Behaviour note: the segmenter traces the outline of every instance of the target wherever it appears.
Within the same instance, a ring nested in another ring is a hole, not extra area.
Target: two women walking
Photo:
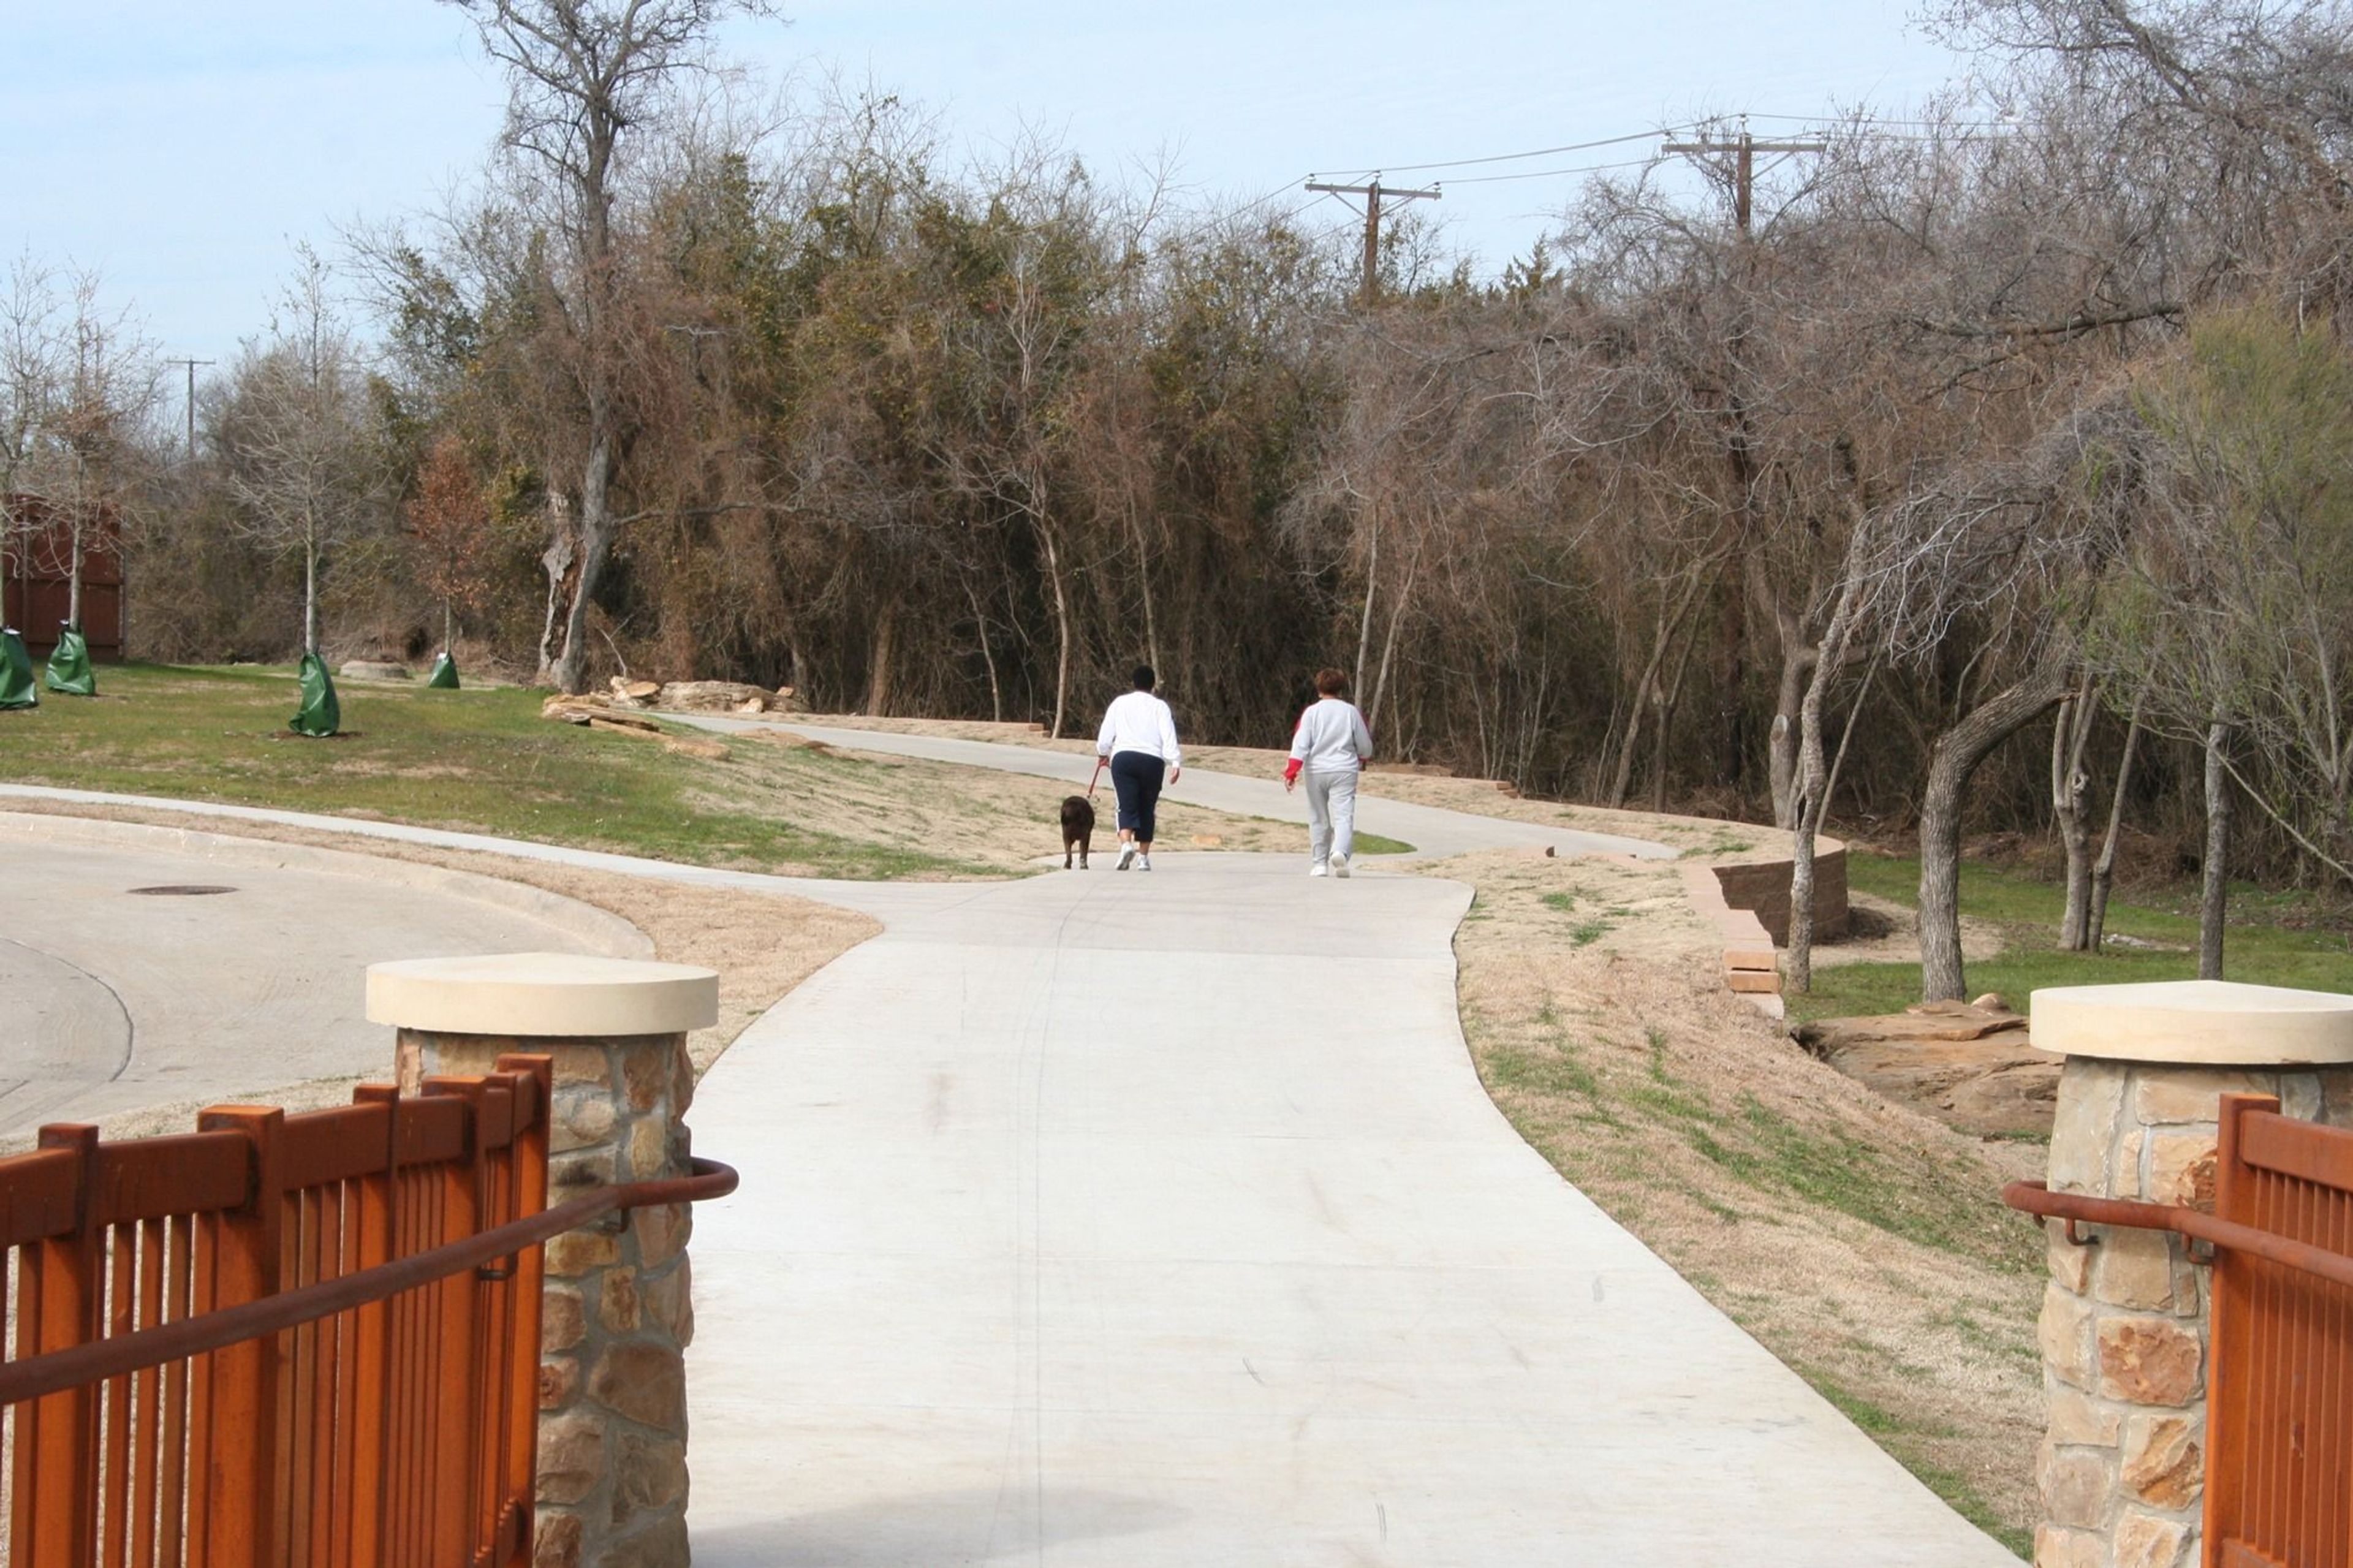
[[[1310,817],[1310,877],[1348,877],[1353,854],[1356,785],[1361,770],[1373,755],[1373,741],[1363,713],[1346,699],[1349,680],[1343,671],[1328,668],[1318,672],[1314,682],[1319,700],[1303,710],[1296,726],[1284,774],[1285,791],[1295,789],[1303,773]]]
[[[1337,668],[1324,668],[1314,678],[1318,700],[1302,712],[1294,731],[1283,781],[1288,793],[1304,778],[1311,825],[1311,877],[1350,875],[1357,777],[1375,752],[1365,715],[1346,699],[1349,679]],[[1121,845],[1114,869],[1149,871],[1160,792],[1180,777],[1182,758],[1170,708],[1155,694],[1155,676],[1150,666],[1138,665],[1133,672],[1133,689],[1109,704],[1098,735],[1097,754],[1109,767],[1118,802],[1117,826]]]

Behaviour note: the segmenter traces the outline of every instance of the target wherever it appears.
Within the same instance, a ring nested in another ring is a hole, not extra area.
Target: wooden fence
[[[2353,1563],[2353,1132],[2284,1116],[2271,1096],[2221,1096],[2215,1212],[2050,1192],[2040,1183],[2012,1183],[2002,1194],[2014,1207],[2069,1222],[2173,1230],[2214,1247],[2202,1533],[2205,1568],[2345,1568]]]
[[[418,1098],[364,1086],[349,1108],[290,1116],[272,1108],[207,1110],[194,1134],[107,1143],[84,1126],[45,1128],[37,1152],[0,1161],[0,1224],[14,1352],[0,1368],[0,1405],[6,1406],[7,1563],[18,1568],[510,1568],[530,1560],[541,1309],[540,1242],[628,1208],[721,1195],[736,1183],[727,1167],[698,1160],[690,1177],[605,1187],[547,1209],[548,1057],[505,1056],[485,1078],[428,1079]]]
[[[2205,1509],[2209,1561],[2221,1568],[2335,1568],[2353,1562],[2353,1133],[2280,1115],[2276,1100],[2230,1094],[2221,1103],[2216,1218],[2316,1249],[2344,1267],[2321,1271],[2243,1248],[2218,1247],[2213,1280],[2212,1363],[2209,1394],[2210,1455]]]

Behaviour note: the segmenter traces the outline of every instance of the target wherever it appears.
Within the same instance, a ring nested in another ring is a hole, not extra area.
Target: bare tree
[[[11,263],[5,296],[0,298],[0,604],[5,604],[13,539],[27,526],[15,508],[20,485],[37,459],[41,437],[49,423],[58,394],[63,361],[60,309],[54,275],[26,254]]]
[[[484,50],[505,69],[511,91],[504,142],[544,179],[567,255],[545,278],[569,362],[575,446],[566,523],[548,555],[552,622],[561,620],[561,644],[543,650],[541,677],[571,692],[584,690],[587,680],[588,613],[622,526],[611,495],[634,433],[628,407],[617,210],[630,140],[659,110],[675,77],[700,65],[698,51],[718,22],[731,14],[766,14],[765,0],[445,0],[470,16]]]
[[[303,566],[302,652],[319,653],[321,570],[335,550],[360,529],[382,486],[369,439],[363,374],[351,336],[329,295],[327,268],[307,247],[298,251],[299,271],[284,293],[268,339],[247,344],[232,372],[228,428],[231,488],[240,504],[239,531],[274,553],[298,554]]]

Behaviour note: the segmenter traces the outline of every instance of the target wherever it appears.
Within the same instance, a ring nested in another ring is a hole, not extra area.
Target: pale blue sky
[[[1909,107],[1960,68],[1895,6],[1862,0],[1686,0],[1670,5],[1198,0],[1181,6],[1029,0],[806,0],[776,21],[732,24],[726,51],[771,71],[836,70],[932,104],[954,138],[983,146],[1028,123],[1051,131],[1100,167],[1176,150],[1186,182],[1250,198],[1319,172],[1464,158],[1597,139],[1715,111],[1817,115],[1841,104]],[[428,0],[9,0],[0,51],[0,249],[100,268],[113,297],[133,303],[165,352],[221,358],[261,324],[299,237],[331,246],[335,224],[419,210],[477,169],[498,124],[502,85],[474,52],[463,16]],[[1440,208],[1452,240],[1494,262],[1528,246],[1577,183],[1567,177],[1451,186]],[[1560,167],[1643,153],[1635,148],[1458,171],[1462,175]]]

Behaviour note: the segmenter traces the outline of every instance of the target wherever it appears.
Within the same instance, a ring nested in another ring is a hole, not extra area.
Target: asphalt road
[[[185,1100],[227,1100],[307,1079],[390,1074],[392,1032],[362,1017],[364,967],[379,960],[509,951],[609,951],[621,939],[600,911],[554,921],[466,896],[467,879],[445,878],[443,887],[402,885],[362,858],[265,847],[222,856],[170,847],[167,835],[97,826],[74,844],[53,841],[54,819],[0,816],[0,885],[7,889],[9,921],[0,939],[0,1138],[21,1136],[51,1121],[87,1121]],[[154,887],[227,888],[217,893],[141,893]]]

